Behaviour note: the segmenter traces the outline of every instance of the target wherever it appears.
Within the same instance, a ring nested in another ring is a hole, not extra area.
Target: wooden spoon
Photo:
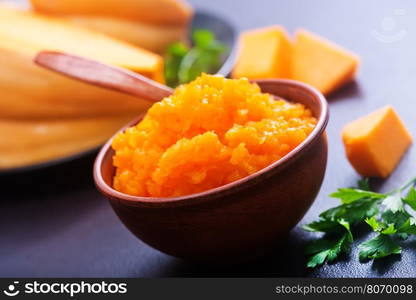
[[[38,65],[66,76],[101,87],[129,94],[149,101],[156,102],[172,94],[173,90],[166,86],[156,82],[141,75],[125,69],[112,66],[85,58],[60,52],[50,51],[42,51],[34,58],[34,62]]]

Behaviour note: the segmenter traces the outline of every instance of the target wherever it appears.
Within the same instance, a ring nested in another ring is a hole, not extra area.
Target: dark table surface
[[[166,255],[146,246],[123,227],[105,199],[95,190],[90,173],[93,157],[91,156],[71,163],[39,172],[0,178],[2,192],[0,196],[0,276],[43,276],[165,277],[188,276],[193,277],[212,276],[265,277],[296,276],[333,277],[416,277],[416,241],[409,241],[402,255],[373,262],[359,263],[355,252],[343,261],[312,271],[304,269],[303,245],[314,236],[301,231],[297,226],[291,233],[286,245],[272,256],[256,263],[227,267],[194,265]],[[335,205],[336,201],[325,196],[336,188],[354,185],[358,177],[346,160],[340,137],[341,126],[353,119],[387,104],[393,104],[415,137],[416,129],[415,121],[416,45],[416,1],[360,0],[284,0],[250,0],[191,0],[195,6],[228,17],[240,30],[272,24],[282,24],[291,32],[300,27],[305,27],[354,51],[361,56],[362,62],[357,81],[347,86],[329,98],[331,115],[328,131],[330,146],[328,168],[322,189],[313,206],[300,224],[314,220],[322,210]],[[371,182],[381,191],[387,191],[415,175],[416,150],[412,147],[390,179]]]

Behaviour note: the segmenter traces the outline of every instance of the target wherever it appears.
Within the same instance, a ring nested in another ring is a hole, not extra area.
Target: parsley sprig
[[[228,51],[228,47],[215,38],[214,33],[208,30],[198,29],[192,33],[192,47],[188,46],[188,44],[181,42],[177,42],[170,45],[165,56],[165,78],[168,85],[174,87],[192,81],[202,73],[206,73],[213,74],[217,72],[221,66],[224,54]]]
[[[370,191],[368,179],[359,180],[357,188],[341,188],[328,196],[341,200],[341,205],[329,209],[321,213],[318,220],[302,226],[306,231],[323,233],[323,236],[307,246],[306,253],[310,256],[307,263],[307,267],[314,268],[328,262],[332,262],[339,258],[341,254],[348,254],[353,244],[353,231],[359,224],[367,224],[377,236],[369,239],[358,245],[360,262],[372,259],[376,259],[395,254],[401,254],[400,240],[406,239],[411,235],[416,235],[416,219],[413,215],[416,211],[416,176],[399,188],[385,194]]]

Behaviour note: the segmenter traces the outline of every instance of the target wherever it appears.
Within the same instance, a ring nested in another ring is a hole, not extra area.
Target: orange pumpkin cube
[[[325,39],[305,30],[300,30],[296,32],[293,48],[292,71],[292,79],[307,83],[313,86],[319,90],[324,94],[328,94],[354,78],[359,62],[358,56],[332,43]]]
[[[122,19],[142,22],[159,25],[177,25],[188,24],[193,14],[193,9],[187,2],[180,0],[89,0],[30,0],[35,11],[46,14],[65,15],[103,16],[118,18]]]
[[[412,138],[409,132],[397,114],[391,106],[386,106],[345,126],[343,130],[342,135],[347,157],[356,171],[363,176],[368,177],[380,177],[384,178],[388,177],[395,168],[403,155],[412,142]]]
[[[290,78],[291,44],[285,30],[279,26],[272,26],[264,28],[247,31],[241,34],[239,42],[240,51],[237,60],[236,65],[232,73],[232,78],[237,78],[246,77],[250,79],[269,78]]]

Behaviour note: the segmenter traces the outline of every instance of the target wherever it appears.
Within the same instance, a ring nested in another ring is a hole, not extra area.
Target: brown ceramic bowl
[[[118,192],[112,188],[112,180],[115,170],[112,164],[113,151],[111,147],[111,140],[102,148],[96,160],[94,168],[94,178],[97,187],[109,200],[117,215],[130,231],[147,244],[163,252],[178,257],[201,261],[231,261],[254,258],[268,253],[281,243],[292,228],[299,222],[313,202],[320,188],[325,173],[327,160],[327,143],[325,131],[328,120],[328,109],[326,101],[322,94],[310,86],[290,80],[259,80],[258,83],[263,91],[279,96],[291,101],[301,103],[311,109],[318,122],[317,126],[304,142],[283,158],[263,169],[247,177],[226,185],[200,193],[176,198],[156,198],[132,196]],[[139,118],[127,126],[131,126],[142,120]]]

